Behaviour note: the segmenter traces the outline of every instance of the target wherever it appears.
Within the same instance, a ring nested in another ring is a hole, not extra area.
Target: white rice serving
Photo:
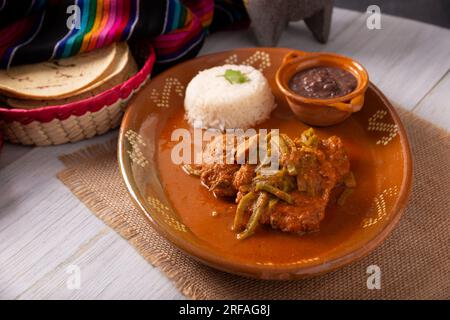
[[[184,104],[186,113],[186,118],[189,123],[196,128],[241,129],[246,129],[254,126],[269,118],[271,113],[276,106],[275,101],[267,80],[260,71],[250,66],[240,65],[224,65],[201,71],[191,80],[187,87]],[[247,81],[240,83],[231,83],[223,76],[227,70],[239,71],[246,76]]]

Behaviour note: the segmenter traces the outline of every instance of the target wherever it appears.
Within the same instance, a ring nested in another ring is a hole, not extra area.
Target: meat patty
[[[272,228],[287,232],[299,233],[315,231],[319,230],[320,222],[323,220],[326,206],[328,201],[328,197],[311,197],[302,192],[296,191],[290,193],[294,203],[292,205],[282,201],[279,201],[270,212],[266,211],[262,216],[259,223],[270,225]]]
[[[203,185],[207,187],[216,197],[231,197],[236,196],[238,190],[234,187],[233,182],[235,173],[239,170],[240,166],[236,164],[206,164],[202,166],[200,178]]]
[[[253,180],[256,174],[254,165],[244,164],[245,165],[241,165],[240,169],[236,172],[235,177],[234,175],[233,185],[238,192],[236,198],[236,203],[238,203],[241,199],[244,194],[249,191],[250,188]]]
[[[247,186],[251,184],[256,173],[255,172],[255,165],[243,164],[236,173],[233,182],[234,187],[238,190],[243,186]]]
[[[322,141],[319,147],[322,150],[326,157],[326,159],[331,165],[335,171],[336,175],[336,182],[340,182],[350,171],[350,162],[342,141],[338,136],[332,136],[327,139],[323,140]]]
[[[325,140],[322,140],[318,147],[313,149],[309,148],[297,148],[281,160],[295,166],[297,173],[297,190],[290,193],[293,200],[293,205],[280,201],[269,211],[267,210],[260,219],[260,223],[269,225],[273,228],[288,232],[304,232],[317,231],[321,222],[324,217],[325,211],[330,195],[332,189],[349,173],[350,167],[349,161],[341,140],[337,136],[333,136]]]

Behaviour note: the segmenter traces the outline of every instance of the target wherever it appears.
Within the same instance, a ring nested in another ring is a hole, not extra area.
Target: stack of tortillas
[[[125,81],[137,72],[137,66],[131,54],[127,44],[123,42],[72,57],[40,63],[13,67],[7,70],[0,70],[0,94],[8,106],[12,108],[31,109],[47,106],[60,105],[89,98],[109,89]]]

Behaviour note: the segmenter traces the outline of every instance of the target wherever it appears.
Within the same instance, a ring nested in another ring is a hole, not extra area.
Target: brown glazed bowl
[[[284,57],[283,61],[276,74],[276,83],[285,96],[288,103],[294,114],[302,121],[307,124],[315,126],[328,126],[340,123],[349,117],[351,114],[360,110],[364,104],[364,98],[369,82],[368,74],[365,68],[360,64],[354,60],[348,57],[331,53],[314,53],[299,51],[291,51]],[[289,88],[288,82],[297,72],[317,66],[331,66],[343,69],[354,75],[357,80],[357,86],[355,90],[344,96],[331,99],[320,99],[304,97],[297,94]]]
[[[260,70],[267,79],[275,97],[277,105],[269,120],[259,125],[260,128],[280,128],[280,132],[301,132],[309,127],[295,117],[275,79],[276,72],[283,63],[283,58],[293,49],[273,48],[245,48],[198,57],[175,66],[154,77],[131,101],[122,122],[119,138],[118,153],[119,167],[130,195],[151,226],[178,248],[198,261],[222,271],[260,279],[297,279],[325,273],[360,259],[376,248],[389,234],[398,222],[405,207],[411,187],[412,167],[409,142],[401,121],[391,103],[373,84],[369,84],[365,97],[365,105],[360,112],[353,113],[342,123],[332,126],[315,128],[316,133],[323,137],[338,135],[345,145],[358,186],[342,206],[331,205],[327,210],[319,231],[301,236],[274,231],[258,232],[244,241],[236,240],[235,233],[231,229],[235,207],[214,217],[210,211],[220,209],[212,194],[201,185],[198,178],[186,175],[180,166],[171,161],[171,151],[176,143],[170,136],[174,129],[193,130],[184,118],[184,98],[186,86],[199,71],[228,63],[252,65]],[[211,222],[205,228],[205,219]]]

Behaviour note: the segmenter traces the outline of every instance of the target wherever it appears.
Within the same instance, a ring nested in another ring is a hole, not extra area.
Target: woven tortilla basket
[[[136,43],[130,45],[131,51],[140,69],[135,75],[123,83],[90,98],[62,105],[49,106],[27,110],[23,109],[13,109],[0,105],[0,127],[3,132],[5,140],[19,144],[40,146],[61,144],[69,142],[75,142],[105,133],[110,130],[119,126],[125,109],[129,100],[149,78],[155,61],[155,53],[150,43]]]

